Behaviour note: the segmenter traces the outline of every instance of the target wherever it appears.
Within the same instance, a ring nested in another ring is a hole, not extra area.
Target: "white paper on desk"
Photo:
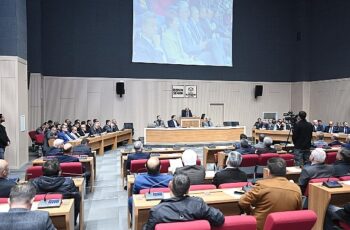
[[[9,205],[3,204],[4,205],[0,205],[0,212],[8,212],[9,210]]]
[[[299,167],[287,167],[287,171],[293,173],[300,173],[301,172],[301,168]]]
[[[206,171],[206,176],[204,177],[209,178],[213,178],[215,174],[215,171]]]
[[[175,172],[176,168],[184,167],[183,166],[183,164],[181,159],[179,158],[175,159],[169,159],[170,167],[169,166],[169,171],[174,172]]]
[[[342,181],[342,183],[346,185],[350,185],[350,181]]]
[[[228,195],[231,196],[236,199],[238,199],[242,196],[239,194],[235,194],[234,191],[240,191],[243,189],[239,188],[236,188],[232,189],[224,189],[223,192]]]

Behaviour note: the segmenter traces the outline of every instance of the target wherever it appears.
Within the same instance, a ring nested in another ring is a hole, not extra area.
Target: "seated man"
[[[259,142],[256,144],[254,146],[255,149],[261,149],[265,148],[265,145],[263,141],[264,141],[265,135],[263,134],[259,134]]]
[[[239,142],[244,139],[246,140],[249,138],[243,133],[241,134],[240,135],[240,140],[239,138],[240,141],[237,141],[233,143],[233,146],[237,149],[239,149],[241,147],[241,143]]]
[[[340,133],[349,134],[350,132],[350,127],[349,127],[347,122],[343,122],[343,126],[339,127],[339,131]]]
[[[333,176],[338,177],[344,176],[348,174],[350,174],[350,149],[342,148],[338,151],[338,152],[336,156],[336,160],[334,164],[333,163],[334,172]]]
[[[333,134],[332,137],[332,142],[327,145],[331,147],[334,146],[341,146],[342,144],[339,140],[339,135],[337,134]]]
[[[31,211],[33,201],[36,194],[35,189],[32,184],[28,183],[14,186],[11,190],[10,197],[10,208],[8,212],[0,212],[0,229],[13,230],[54,230],[56,229],[53,224],[50,217],[48,212],[36,210],[37,211]]]
[[[190,109],[189,108],[185,108],[185,109],[181,111],[181,116],[184,117],[192,117],[192,113]]]
[[[49,144],[49,140],[53,140],[57,138],[57,128],[54,126],[53,125],[50,129],[50,130],[47,131],[45,135],[43,147],[44,153],[46,153],[50,148]]]
[[[273,142],[272,138],[270,137],[265,137],[263,141],[265,146],[264,148],[257,148],[256,151],[257,154],[270,153],[277,153],[277,150],[271,147],[271,146]]]
[[[75,138],[70,134],[68,130],[68,126],[65,124],[64,123],[61,127],[61,131],[59,132],[58,133],[58,138],[63,140],[65,144],[66,143],[69,141],[75,140],[77,138]]]
[[[103,128],[103,131],[109,133],[109,132],[113,132],[113,129],[111,125],[111,121],[110,120],[106,120],[106,124]]]
[[[119,130],[116,119],[112,119],[113,131],[114,132],[119,131]]]
[[[311,165],[309,166],[305,166],[302,171],[299,178],[299,184],[303,193],[306,189],[308,185],[310,179],[319,178],[331,177],[332,176],[334,172],[333,170],[333,166],[324,164],[325,158],[326,158],[326,154],[324,150],[320,148],[316,148],[316,149],[312,151],[310,156],[309,159],[311,163]]]
[[[54,193],[58,193],[62,194],[64,199],[74,198],[74,212],[75,216],[74,223],[76,224],[77,217],[79,213],[80,209],[81,196],[79,192],[72,179],[67,177],[60,177],[60,165],[57,159],[47,160],[43,165],[43,176],[34,179],[32,182],[38,194]]]
[[[177,121],[176,119],[176,115],[172,115],[171,118],[172,119],[167,122],[168,124],[168,128],[173,128],[180,127],[180,125]]]
[[[226,163],[226,168],[216,173],[213,179],[213,184],[217,186],[217,187],[221,184],[226,183],[243,182],[247,182],[247,177],[246,173],[240,170],[239,167],[242,161],[242,157],[240,153],[236,151],[233,151],[228,154],[228,157]]]
[[[180,174],[174,176],[173,180],[169,183],[169,187],[171,191],[172,198],[164,199],[157,205],[150,210],[149,217],[147,223],[144,225],[143,230],[154,230],[156,225],[160,223],[179,222],[195,220],[208,220],[211,226],[219,226],[223,224],[225,220],[223,213],[219,210],[215,208],[209,206],[204,202],[202,198],[196,197],[192,197],[187,195],[190,187],[190,179],[185,175]]]
[[[89,139],[85,138],[81,141],[80,145],[74,146],[72,150],[72,154],[77,155],[87,155],[92,156],[91,149],[89,146]]]
[[[91,127],[90,131],[90,135],[99,135],[104,132],[103,131],[103,130],[100,126],[100,122],[96,120],[96,123],[95,121],[93,127]]]
[[[314,140],[313,146],[316,148],[324,148],[328,147],[328,143],[324,141],[324,134],[322,132],[318,132],[316,136],[317,140],[315,142]]]
[[[89,132],[87,130],[86,124],[81,124],[80,129],[78,131],[80,136],[83,137],[90,135],[89,134]]]
[[[134,144],[135,153],[132,153],[128,154],[128,155],[126,163],[126,169],[129,170],[130,170],[131,162],[133,160],[145,159],[149,159],[150,158],[150,154],[148,153],[143,153],[143,145],[141,141],[135,141]]]
[[[263,127],[263,123],[261,119],[262,118],[258,118],[256,122],[254,124],[254,128],[257,129],[261,129]]]
[[[284,159],[280,158],[272,158],[268,160],[267,166],[270,172],[269,178],[257,181],[257,182],[250,191],[246,193],[240,198],[239,205],[247,214],[252,214],[256,217],[258,230],[262,230],[265,223],[266,218],[270,213],[275,212],[298,210],[300,210],[302,205],[301,192],[299,187],[286,179],[286,163]]]
[[[210,118],[206,117],[205,117],[204,121],[202,123],[202,127],[214,127],[214,124],[212,122]]]
[[[80,138],[80,134],[78,132],[78,128],[76,126],[72,126],[71,131],[71,133],[70,133],[73,138],[78,139]]]
[[[255,149],[254,148],[250,146],[247,140],[248,139],[242,139],[240,142],[240,146],[236,151],[243,155],[246,154],[250,154],[255,153]]]
[[[336,223],[340,222],[338,221],[344,222],[349,225],[350,225],[350,203],[346,203],[343,208],[338,207],[330,204],[327,210],[324,223],[324,230],[333,230],[340,229]]]
[[[50,156],[61,155],[63,154],[64,140],[60,139],[56,139],[53,143],[53,146],[47,151],[46,156]]]
[[[327,133],[336,133],[338,130],[334,127],[333,122],[334,121],[330,121],[328,126],[325,127],[324,132]]]
[[[348,135],[347,136],[344,144],[342,144],[342,147],[349,149],[350,149],[350,134]]]
[[[176,169],[174,175],[180,174],[184,174],[188,176],[190,179],[191,185],[202,184],[204,183],[205,175],[205,167],[196,165],[197,157],[197,155],[195,151],[190,149],[188,149],[183,152],[182,159],[184,166]]]
[[[0,159],[0,197],[5,198],[9,197],[11,189],[11,188],[15,186],[17,184],[12,180],[7,179],[9,172],[8,162],[6,160]]]
[[[165,127],[164,121],[161,119],[160,115],[157,115],[156,120],[154,122],[156,127]]]

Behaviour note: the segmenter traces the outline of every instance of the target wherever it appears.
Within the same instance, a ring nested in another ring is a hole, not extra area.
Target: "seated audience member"
[[[90,135],[99,135],[104,132],[103,131],[103,130],[100,126],[100,122],[98,121],[96,121],[93,126],[90,130]]]
[[[86,132],[89,133],[90,133],[90,129],[92,128],[93,124],[94,123],[90,120],[87,120],[86,123]]]
[[[313,146],[316,148],[324,148],[328,147],[328,143],[324,141],[324,134],[322,132],[318,132],[316,136],[317,140],[315,142],[314,140]]]
[[[323,230],[333,230],[342,229],[336,224],[340,222],[344,222],[349,225],[350,225],[350,203],[346,203],[343,208],[333,205],[330,205],[328,206],[324,222],[324,226]]]
[[[86,128],[86,124],[82,124],[81,123],[80,128],[78,131],[79,135],[82,137],[88,136],[89,134],[89,133]]]
[[[275,119],[272,119],[271,124],[269,126],[269,130],[277,130],[277,126],[276,121]]]
[[[47,122],[43,123],[40,127],[36,129],[36,134],[45,134],[45,133],[47,129],[47,123],[45,123]]]
[[[343,143],[342,146],[343,147],[349,149],[350,149],[350,133],[346,138],[344,145]]]
[[[91,152],[91,148],[89,146],[89,139],[85,138],[81,141],[80,145],[74,146],[72,150],[73,155],[74,154],[81,155],[90,155],[88,156],[92,155]]]
[[[245,173],[239,169],[239,167],[242,161],[242,157],[240,153],[236,151],[233,151],[228,154],[228,157],[226,163],[226,168],[216,173],[213,179],[213,184],[217,186],[217,187],[221,184],[226,183],[243,182],[247,182],[247,177],[246,173]]]
[[[255,153],[255,149],[249,145],[248,141],[246,139],[242,139],[240,142],[240,147],[237,149],[235,150],[241,154],[250,154]]]
[[[339,132],[342,133],[346,134],[350,134],[350,127],[349,127],[347,122],[343,122],[343,126],[341,127],[339,127]]]
[[[265,148],[265,145],[263,141],[264,141],[265,135],[263,134],[259,134],[259,141],[255,146],[254,144],[254,148],[258,149],[262,149]]]
[[[7,179],[9,172],[8,162],[6,160],[0,159],[0,197],[5,198],[9,197],[11,188],[17,184],[12,180]]]
[[[310,159],[311,164],[310,166],[306,166],[303,168],[299,178],[299,184],[303,193],[306,189],[310,180],[316,178],[321,178],[330,177],[334,174],[333,167],[332,165],[326,165],[324,162],[326,158],[326,154],[324,150],[320,148],[317,148],[311,152]]]
[[[119,131],[119,130],[116,119],[112,119],[113,131],[114,132]]]
[[[330,121],[328,126],[325,127],[324,132],[327,133],[336,133],[337,131],[334,126],[333,123],[333,121]]]
[[[197,157],[197,155],[195,151],[190,149],[188,149],[183,152],[182,159],[184,166],[176,169],[174,175],[180,174],[184,174],[188,176],[190,178],[191,184],[191,185],[202,184],[203,184],[205,177],[205,167],[196,165]]]
[[[75,138],[70,134],[68,130],[68,126],[65,124],[64,123],[61,127],[61,131],[59,132],[58,133],[58,138],[63,140],[65,144],[66,143],[69,141],[75,140],[77,138]]]
[[[302,206],[301,192],[299,187],[286,179],[286,163],[284,159],[280,158],[272,158],[268,160],[267,166],[270,172],[269,178],[257,181],[257,182],[250,191],[246,193],[240,198],[239,205],[247,214],[252,214],[256,217],[258,230],[262,230],[267,216],[273,212],[280,212],[285,211],[300,210]]]
[[[168,123],[168,127],[171,128],[173,128],[180,127],[180,126],[176,119],[176,115],[172,115],[171,118],[172,119],[167,122]]]
[[[156,120],[154,122],[155,126],[158,127],[165,127],[164,121],[162,120],[160,115],[157,115]]]
[[[48,129],[50,129],[54,126],[54,122],[51,120],[49,120],[47,121]]]
[[[239,142],[244,139],[246,140],[249,138],[243,133],[241,134],[240,135],[240,141],[238,141],[234,142],[233,145],[236,149],[239,149],[241,147],[240,143],[242,142]]]
[[[59,163],[72,162],[79,162],[79,159],[76,157],[72,156],[72,145],[69,143],[65,143],[63,147],[63,153],[59,154],[58,153],[55,157],[58,159]]]
[[[46,132],[44,140],[43,149],[44,153],[45,153],[50,149],[49,142],[51,140],[57,139],[58,135],[57,137],[57,128],[54,126],[52,126],[50,130]]]
[[[70,135],[71,133],[71,137],[72,135],[75,139],[79,139],[80,137],[80,133],[79,135],[78,130],[76,126],[72,126],[72,129]]]
[[[278,119],[277,123],[276,124],[276,130],[284,130],[285,128],[285,126],[281,119]]]
[[[350,149],[342,148],[340,148],[336,156],[336,160],[334,164],[333,163],[334,172],[333,176],[337,177],[346,176],[344,175],[350,174]]]
[[[109,133],[109,132],[113,132],[113,129],[111,125],[111,121],[110,120],[106,120],[106,124],[103,128],[103,131]]]
[[[254,127],[257,129],[261,129],[263,127],[263,123],[261,119],[262,118],[258,118],[256,122],[254,123]]]
[[[271,146],[273,142],[272,138],[270,137],[265,137],[263,141],[265,146],[264,148],[257,148],[256,151],[257,154],[270,153],[276,153],[277,151],[277,150],[271,147]]]
[[[171,198],[164,199],[157,205],[150,210],[149,217],[147,223],[144,225],[143,230],[154,230],[157,223],[162,223],[177,222],[181,221],[202,220],[208,220],[211,226],[219,226],[223,224],[225,220],[223,213],[219,210],[215,208],[209,206],[204,202],[202,198],[188,196],[190,185],[190,179],[185,175],[180,174],[175,176],[169,184],[169,187],[171,191]]]
[[[63,154],[64,141],[61,139],[57,139],[53,142],[53,146],[49,148],[49,149],[46,154],[46,156],[50,156],[61,155]]]
[[[313,124],[312,122],[313,128],[313,132],[317,132],[318,130],[318,120],[313,120]]]
[[[318,126],[316,131],[319,132],[323,132],[324,130],[324,126],[322,122],[322,120],[318,120]]]
[[[56,159],[46,161],[43,165],[43,176],[33,179],[32,182],[38,194],[57,193],[62,194],[64,199],[74,198],[74,208],[75,224],[79,213],[80,207],[81,197],[77,188],[74,183],[72,179],[68,177],[60,177],[60,162]]]
[[[145,159],[149,159],[150,158],[150,154],[148,153],[143,153],[143,145],[141,141],[138,141],[134,142],[134,147],[135,153],[128,154],[126,165],[126,169],[130,170],[131,162],[133,160]]]
[[[47,211],[38,211],[40,210],[31,211],[33,201],[36,194],[35,189],[31,183],[27,183],[14,186],[11,190],[10,197],[10,208],[8,212],[0,212],[0,229],[7,230],[56,230]]]
[[[205,117],[204,121],[202,123],[202,127],[214,127],[214,126],[210,118],[206,117]]]
[[[181,117],[192,117],[192,113],[190,109],[188,108],[184,108],[186,109],[182,110],[181,115]]]
[[[341,146],[342,144],[339,140],[339,135],[337,134],[333,134],[332,137],[332,142],[328,144],[328,145],[332,147],[333,146]]]

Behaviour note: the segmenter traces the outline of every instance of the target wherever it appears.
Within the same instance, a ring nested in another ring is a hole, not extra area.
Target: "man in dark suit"
[[[202,184],[204,183],[205,175],[205,167],[196,165],[197,157],[197,155],[195,151],[191,149],[188,149],[183,152],[182,159],[184,166],[176,169],[174,175],[180,174],[184,174],[188,176],[190,178],[191,184],[191,185]]]
[[[315,131],[320,132],[324,132],[325,127],[324,126],[322,122],[322,120],[318,120],[318,123],[317,130]]]
[[[251,146],[249,144],[247,139],[241,139],[240,142],[240,144],[239,148],[236,149],[236,151],[243,155],[246,154],[251,154],[255,153],[255,149]]]
[[[74,153],[72,154],[81,155],[89,155],[90,157],[91,153],[91,148],[89,146],[89,139],[85,138],[81,141],[80,145],[74,146],[72,152]]]
[[[48,212],[44,211],[30,211],[31,209],[33,200],[36,193],[34,188],[32,184],[28,183],[14,186],[11,190],[10,197],[10,208],[9,212],[4,212],[0,213],[0,229],[7,230],[54,230],[56,229],[53,224],[50,217]]]
[[[334,164],[333,163],[334,172],[334,176],[337,177],[346,176],[344,175],[350,174],[350,149],[342,148],[338,151],[338,152],[336,156],[336,160]]]
[[[103,131],[109,133],[109,132],[113,132],[113,129],[111,125],[111,121],[110,120],[106,120],[106,124],[103,128]]]
[[[5,148],[10,145],[10,140],[7,135],[6,129],[2,124],[4,121],[5,123],[5,118],[1,113],[0,116],[0,159],[4,159]]]
[[[310,166],[305,166],[302,171],[299,178],[299,186],[301,187],[302,193],[304,193],[307,187],[310,180],[315,178],[319,178],[330,177],[334,174],[334,170],[332,165],[327,165],[324,163],[326,156],[326,154],[324,150],[320,148],[315,148],[317,149],[313,150],[310,156],[310,160],[311,164]]]
[[[113,131],[114,132],[119,131],[119,130],[116,119],[112,119],[112,123],[111,124]]]
[[[183,117],[192,117],[192,113],[190,109],[188,108],[184,108],[186,109],[182,110],[181,115]]]
[[[257,154],[270,153],[276,153],[277,151],[277,150],[271,147],[271,146],[273,142],[272,138],[270,137],[264,137],[263,143],[264,141],[264,147],[262,148],[257,148],[256,151]]]
[[[168,127],[171,128],[175,128],[180,127],[180,126],[176,119],[176,115],[172,115],[171,118],[172,119],[167,122],[168,123]]]
[[[242,157],[240,153],[236,151],[233,151],[228,154],[228,157],[226,163],[227,167],[224,169],[216,173],[213,179],[213,184],[217,186],[217,187],[221,184],[226,183],[243,182],[247,182],[247,177],[246,173],[245,173],[239,169],[239,167],[242,161]]]
[[[328,126],[325,127],[324,132],[327,133],[336,133],[337,131],[334,126],[333,123],[333,121],[330,121]]]
[[[8,162],[2,159],[0,159],[0,197],[4,197],[5,198],[9,197],[11,188],[17,184],[14,181],[7,179],[9,172]]]
[[[327,145],[332,147],[333,146],[341,146],[342,144],[339,140],[339,135],[337,134],[333,134],[332,137],[332,142]]]
[[[156,115],[158,116],[155,118],[157,118],[154,122],[156,127],[165,127],[164,121],[161,119],[160,115]]]
[[[143,148],[142,142],[140,141],[136,141],[134,144],[135,153],[131,154],[128,154],[127,160],[126,163],[126,169],[130,170],[131,162],[133,160],[145,159],[149,159],[150,157],[149,153],[144,153],[142,152]]]
[[[348,127],[348,123],[346,122],[344,122],[342,127],[339,127],[339,133],[350,134],[350,127]]]
[[[103,129],[101,128],[100,123],[99,121],[96,121],[93,126],[90,130],[90,135],[101,135],[102,132],[103,134]]]
[[[329,205],[329,206],[326,213],[324,224],[324,230],[331,230],[342,229],[335,223],[344,222],[348,225],[350,225],[350,203],[346,203],[343,208],[338,207],[334,205]]]

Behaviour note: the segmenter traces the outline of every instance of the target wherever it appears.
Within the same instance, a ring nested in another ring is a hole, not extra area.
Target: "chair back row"
[[[65,163],[60,163],[61,172],[61,176],[66,177],[73,177],[82,176],[83,172],[82,162],[67,162]],[[42,166],[32,166],[28,168],[27,167],[25,178],[25,180],[35,179],[33,178],[39,177],[43,175],[43,171]]]
[[[138,173],[147,172],[146,166],[147,159],[140,159],[138,160],[132,160],[130,166],[130,172],[133,173]],[[160,173],[168,173],[168,170],[170,166],[170,160],[168,159],[164,159],[160,160],[161,167],[160,168]],[[196,164],[201,166],[201,162],[198,158]]]

